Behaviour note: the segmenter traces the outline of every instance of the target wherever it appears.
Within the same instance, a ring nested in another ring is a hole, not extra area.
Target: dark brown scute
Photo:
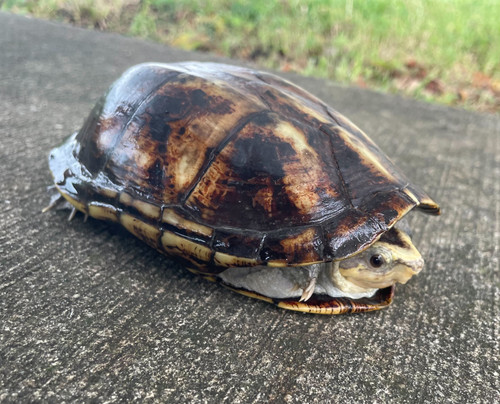
[[[200,220],[212,226],[232,227],[263,231],[299,225],[310,219],[310,215],[301,214],[297,205],[291,199],[287,191],[286,177],[293,175],[298,181],[307,174],[306,167],[301,166],[291,145],[275,134],[276,117],[265,116],[258,115],[245,125],[224,148],[219,151],[211,164],[200,179],[187,201],[186,206],[196,212],[201,212]],[[298,170],[292,173],[288,172],[286,166],[294,163],[296,161]]]
[[[114,149],[126,127],[134,116],[136,110],[150,95],[155,93],[165,82],[173,79],[180,74],[176,70],[167,72],[153,65],[140,65],[130,69],[117,81],[113,84],[104,98],[94,108],[77,136],[77,142],[83,146],[79,152],[78,159],[92,174],[97,174],[97,172],[103,170],[109,155]],[[159,80],[159,70],[166,74],[161,74],[161,80]]]
[[[376,219],[369,217],[357,210],[351,209],[347,209],[338,216],[336,220],[325,225],[325,229],[326,251],[331,258],[341,258],[349,255],[366,247],[372,243],[374,235],[379,235],[385,230]]]
[[[309,263],[327,260],[332,258],[332,255],[328,253],[322,227],[309,227],[304,229],[296,228],[283,229],[282,231],[269,232],[265,238],[260,253],[260,258],[262,262],[277,261],[285,264],[302,263],[306,262]]]

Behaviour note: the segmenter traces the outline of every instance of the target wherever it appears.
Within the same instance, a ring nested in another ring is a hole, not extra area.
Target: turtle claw
[[[63,203],[65,199],[63,198],[61,194],[57,193],[52,195],[49,205],[48,205],[42,209],[42,213],[45,213],[54,208],[58,206],[62,203]]]
[[[75,207],[72,207],[71,211],[68,218],[68,222],[72,221],[73,217],[74,218],[77,211]]]
[[[42,213],[45,213],[53,209],[59,210],[65,209],[69,209],[70,211],[68,218],[68,221],[72,221],[75,216],[78,210],[66,200],[57,190],[56,186],[51,186],[46,188],[51,195],[51,197],[49,205],[42,209]],[[87,221],[88,215],[89,214],[85,213],[84,222]]]
[[[53,185],[46,188],[50,196],[50,200],[49,205],[42,209],[42,213],[45,213],[53,209],[60,210],[73,209],[73,207],[59,192],[56,187]]]
[[[299,302],[304,302],[306,301],[313,295],[317,279],[316,277],[311,277],[309,281],[309,282],[308,286],[304,289],[300,299],[299,298]]]
[[[311,265],[311,266],[307,268],[309,277],[309,282],[307,286],[303,289],[303,292],[300,299],[299,298],[299,302],[304,302],[308,300],[313,295],[315,288],[317,280],[318,275],[320,270],[320,265]]]

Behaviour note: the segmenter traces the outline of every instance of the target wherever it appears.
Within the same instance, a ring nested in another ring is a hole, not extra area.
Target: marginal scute
[[[167,223],[180,229],[182,229],[198,234],[209,237],[211,237],[213,233],[213,229],[207,226],[186,219],[180,215],[176,213],[174,209],[164,208],[162,215],[162,222]]]
[[[396,188],[389,188],[388,190],[379,192],[358,202],[358,208],[365,216],[374,220],[382,227],[384,231],[391,227],[398,220],[405,215],[416,206],[412,198],[403,191]]]
[[[324,257],[323,250],[323,236],[321,230],[318,228],[309,228],[300,233],[283,239],[279,242],[284,250],[289,252],[289,256],[287,258],[287,262],[305,262],[309,263],[322,262]]]
[[[161,210],[160,206],[140,200],[135,198],[131,195],[124,192],[120,194],[119,201],[122,204],[126,206],[135,208],[142,215],[147,218],[154,220],[159,220],[160,216]]]
[[[133,196],[128,193],[124,192],[122,192],[119,197],[119,202],[127,206],[132,206],[135,200]]]
[[[258,232],[251,232],[245,231],[237,232],[232,229],[216,229],[212,242],[212,247],[214,251],[239,257],[253,258],[257,259],[259,251],[260,250],[264,235]]]
[[[373,236],[377,237],[388,228],[374,218],[366,215],[361,211],[353,209],[347,209],[339,216],[336,221],[325,225],[325,239],[328,240],[328,244],[325,248],[325,255],[330,253],[332,258],[337,260],[351,255],[366,248],[373,243]]]
[[[119,213],[116,207],[112,205],[99,202],[90,202],[88,208],[88,212],[89,216],[99,220],[106,220],[116,222],[118,222],[118,215]]]
[[[96,191],[96,192],[109,200],[112,200],[118,196],[120,194],[115,190],[104,187],[99,187]]]
[[[285,259],[272,259],[266,262],[266,266],[278,268],[288,267],[292,265]]]
[[[308,227],[306,228],[300,228],[287,231],[278,231],[267,234],[263,242],[260,252],[260,260],[271,266],[289,266],[308,265],[314,263],[330,260],[328,254],[325,250],[323,230],[321,227]]]
[[[427,213],[440,215],[440,206],[434,201],[421,189],[417,186],[413,184],[409,184],[405,191],[412,193],[413,199],[418,199],[418,208],[423,211]]]
[[[120,223],[130,232],[140,239],[146,242],[153,247],[157,248],[157,241],[159,238],[161,233],[157,226],[145,222],[141,219],[132,215],[125,213],[120,213]]]
[[[175,255],[179,255],[197,265],[210,261],[212,251],[207,247],[186,239],[168,231],[164,231],[161,237],[161,243],[164,250],[168,253]]]
[[[87,208],[86,204],[76,199],[71,196],[66,192],[62,192],[62,190],[59,185],[57,187],[58,190],[65,199],[79,211],[85,213],[87,212]]]
[[[255,259],[251,259],[243,258],[232,255],[219,252],[216,252],[214,256],[214,261],[216,265],[227,268],[232,267],[249,267],[254,266],[260,263]]]
[[[416,204],[420,203],[419,202],[418,198],[414,195],[412,191],[407,188],[406,188],[402,191],[408,196],[409,196],[412,201]]]

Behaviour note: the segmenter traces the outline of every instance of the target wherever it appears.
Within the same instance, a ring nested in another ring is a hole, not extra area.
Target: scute
[[[230,265],[301,265],[347,257],[367,247],[412,209],[416,207],[428,213],[438,214],[439,206],[405,177],[367,136],[347,119],[304,90],[274,75],[228,65],[206,63],[141,64],[126,72],[96,106],[80,131],[51,154],[50,165],[59,191],[82,211],[123,223],[132,232],[157,248],[180,257],[203,273],[216,273]]]

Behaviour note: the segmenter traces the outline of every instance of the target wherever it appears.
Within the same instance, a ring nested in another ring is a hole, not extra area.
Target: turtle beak
[[[402,284],[406,284],[409,279],[413,276],[419,273],[423,269],[424,263],[424,259],[420,257],[412,261],[406,261],[402,262],[395,267],[394,273],[393,277],[395,282],[398,282]]]
[[[399,229],[391,229],[392,243],[386,242],[379,243],[390,251],[394,265],[390,279],[391,277],[395,284],[397,282],[404,284],[413,276],[419,273],[423,269],[424,261],[421,255],[417,249],[413,244],[408,234]]]

